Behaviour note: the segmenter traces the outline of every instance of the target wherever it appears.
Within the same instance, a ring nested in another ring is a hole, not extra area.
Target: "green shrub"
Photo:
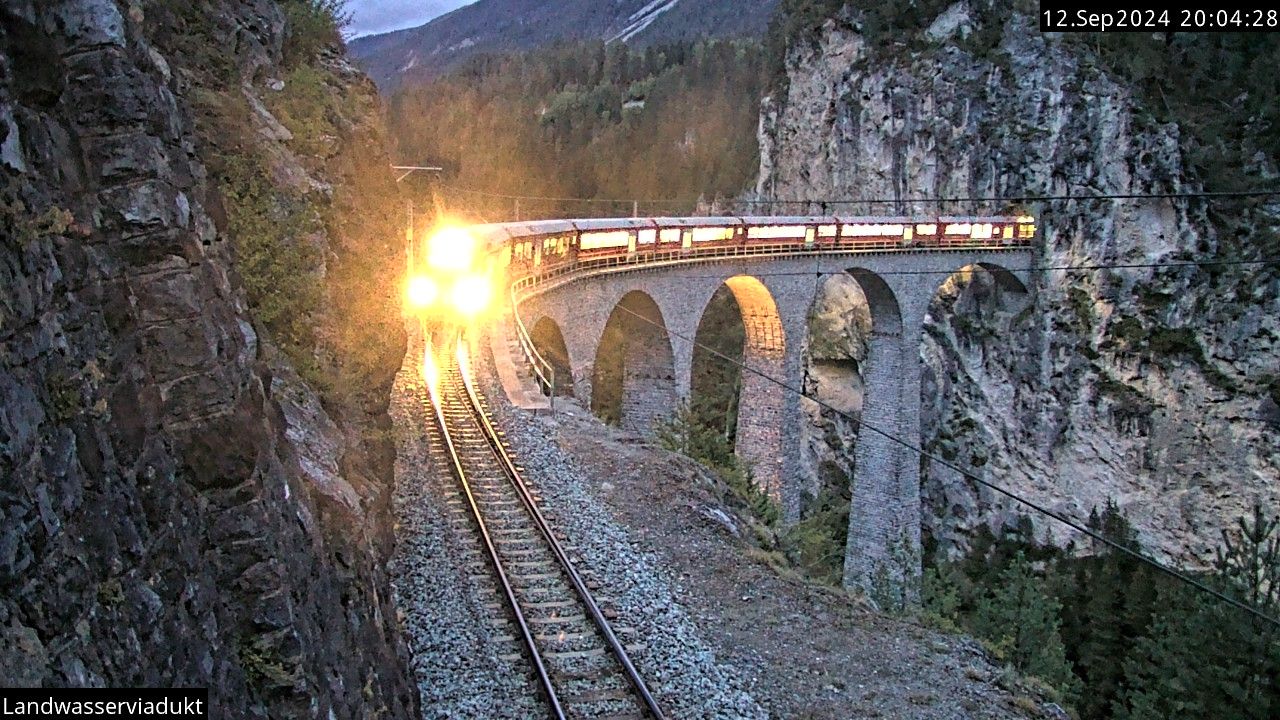
[[[749,466],[736,455],[732,444],[724,435],[709,428],[700,421],[690,405],[683,402],[671,419],[658,425],[655,432],[658,443],[667,449],[684,455],[712,469],[727,485],[736,499],[766,525],[775,526],[781,518],[781,511],[777,504],[755,481]]]
[[[39,213],[29,208],[22,200],[15,198],[10,199],[0,198],[0,220],[4,225],[6,230],[1,237],[17,249],[21,249],[38,241],[53,236],[65,234],[70,228],[75,219],[70,212],[55,205]]]
[[[1198,358],[1203,357],[1203,352],[1193,331],[1188,328],[1173,328],[1161,327],[1152,331],[1148,337],[1147,346],[1152,353],[1156,355],[1169,356],[1181,354],[1186,354]]]
[[[1141,320],[1131,315],[1114,321],[1107,327],[1107,335],[1125,349],[1132,349],[1140,347],[1145,336],[1145,329]]]
[[[961,579],[954,565],[945,564],[940,566],[925,568],[922,580],[922,616],[924,620],[947,632],[960,632],[961,590]]]
[[[1066,297],[1068,306],[1076,328],[1087,333],[1093,326],[1094,320],[1093,300],[1089,293],[1083,288],[1078,286],[1068,288]]]
[[[281,0],[281,6],[285,15],[288,29],[284,46],[285,61],[287,65],[295,67],[312,61],[326,48],[342,43],[341,31],[350,23],[350,15],[346,9],[346,0]]]
[[[336,91],[327,84],[329,74],[310,65],[302,65],[295,68],[286,76],[284,89],[268,98],[271,111],[277,118],[293,135],[290,145],[297,153],[314,158],[324,159],[333,154],[337,132],[333,118],[338,114],[338,108],[334,107]]]
[[[780,536],[780,543],[787,559],[809,577],[833,586],[839,586],[842,582],[844,558],[847,541],[850,499],[847,479],[843,484],[844,493],[824,488],[807,510],[806,517],[799,522],[785,529]]]
[[[310,361],[314,343],[311,320],[323,301],[323,287],[319,271],[322,261],[313,236],[324,228],[314,209],[303,199],[283,193],[274,187],[261,168],[247,158],[231,158],[226,164],[220,183],[226,205],[229,233],[236,251],[236,267],[242,279],[253,315],[281,346],[300,369]]]

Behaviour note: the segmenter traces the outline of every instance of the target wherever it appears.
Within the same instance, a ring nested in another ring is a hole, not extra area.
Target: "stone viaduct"
[[[603,390],[592,383],[622,384],[621,426],[646,433],[690,396],[695,336],[712,296],[724,284],[732,292],[744,318],[744,364],[798,389],[803,387],[809,315],[825,279],[846,272],[860,285],[872,313],[872,335],[868,355],[861,369],[866,388],[856,452],[843,584],[868,588],[880,572],[896,578],[913,571],[894,559],[893,547],[904,548],[918,556],[920,541],[919,457],[902,446],[864,427],[869,426],[917,445],[920,441],[920,347],[927,308],[942,283],[953,273],[973,264],[987,268],[1006,289],[1027,292],[1032,254],[1028,247],[1001,250],[954,250],[761,256],[754,258],[703,259],[657,267],[634,266],[582,273],[549,285],[520,302],[520,314],[540,348],[572,372],[572,395],[587,405]],[[798,394],[746,371],[742,372],[736,452],[752,466],[757,482],[780,503],[786,521],[795,522],[800,512],[801,430],[807,419]],[[596,367],[604,357],[612,367]]]

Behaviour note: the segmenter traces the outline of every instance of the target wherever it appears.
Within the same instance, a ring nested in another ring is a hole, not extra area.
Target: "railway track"
[[[514,665],[523,657],[531,668],[532,685],[545,701],[549,717],[572,720],[626,720],[647,718],[666,719],[631,661],[626,647],[592,595],[593,580],[585,579],[574,567],[568,552],[539,507],[537,494],[524,482],[519,467],[512,461],[470,377],[465,346],[459,342],[456,353],[425,351],[424,365],[434,422],[428,431],[434,456],[450,467],[457,481],[457,496],[447,500],[475,533],[478,547],[472,558],[481,587],[491,587],[494,595],[484,604],[495,642],[502,644],[499,655]]]

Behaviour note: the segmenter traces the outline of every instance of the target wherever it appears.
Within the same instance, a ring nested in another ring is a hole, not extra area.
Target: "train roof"
[[[472,233],[486,242],[499,243],[520,237],[554,235],[582,231],[586,232],[664,228],[685,228],[758,226],[769,227],[823,224],[866,225],[941,223],[1000,223],[1033,222],[1034,218],[1027,216],[918,216],[914,217],[856,216],[697,216],[693,217],[621,218],[521,221],[476,225],[469,228]]]
[[[653,218],[607,218],[605,219],[575,219],[570,221],[578,230],[585,231],[644,229],[655,229],[658,225]]]
[[[653,218],[654,222],[661,227],[676,228],[709,227],[715,227],[734,226],[742,224],[742,219],[738,217],[726,216],[707,216],[705,217],[661,217]]]

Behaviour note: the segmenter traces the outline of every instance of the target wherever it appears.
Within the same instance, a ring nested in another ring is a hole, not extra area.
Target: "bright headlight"
[[[492,285],[487,277],[476,275],[470,275],[459,278],[453,288],[451,295],[452,302],[456,310],[464,316],[472,317],[479,314],[485,310],[491,301],[492,297]]]
[[[435,281],[428,277],[422,276],[417,276],[410,279],[406,291],[406,295],[409,305],[416,309],[424,309],[435,303],[439,296],[439,289]]]
[[[455,227],[445,227],[436,231],[429,239],[427,245],[427,263],[432,269],[440,271],[459,272],[469,270],[474,262],[477,246],[475,238],[463,228]]]

